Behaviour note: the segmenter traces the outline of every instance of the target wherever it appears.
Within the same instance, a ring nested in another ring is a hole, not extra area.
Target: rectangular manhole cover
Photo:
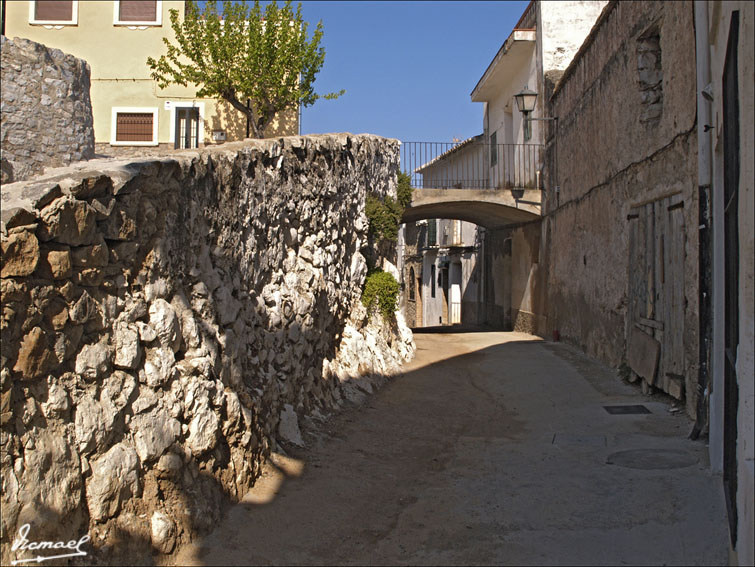
[[[643,405],[616,405],[614,406],[603,406],[606,411],[610,414],[615,415],[638,414],[650,414],[651,412]]]

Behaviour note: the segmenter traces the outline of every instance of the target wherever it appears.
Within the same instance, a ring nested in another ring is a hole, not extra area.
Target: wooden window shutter
[[[157,9],[156,0],[121,0],[119,6],[119,21],[149,22],[153,22],[157,20]]]
[[[151,113],[118,113],[116,127],[116,141],[123,142],[153,142],[153,123],[154,115]]]
[[[47,0],[39,1],[35,1],[35,9],[34,16],[36,21],[56,21],[65,22],[73,20],[73,4],[72,0]]]

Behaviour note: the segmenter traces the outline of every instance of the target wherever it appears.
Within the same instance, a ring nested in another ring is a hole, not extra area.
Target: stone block
[[[26,231],[20,231],[22,232],[12,233],[2,240],[2,268],[0,274],[1,278],[28,276],[34,272],[39,261],[40,253],[38,238],[32,232]]]
[[[168,414],[164,409],[158,407],[147,413],[140,414],[131,419],[129,427],[133,434],[137,452],[141,461],[146,462],[152,461],[158,458],[171,446],[181,433],[181,426],[179,422]]]
[[[63,197],[54,201],[41,211],[42,224],[40,231],[42,241],[53,240],[59,243],[74,246],[88,245],[94,242],[96,233],[96,211],[85,202]]]
[[[66,279],[70,278],[72,274],[72,264],[70,248],[62,245],[51,247],[51,245],[45,245],[42,250],[40,262],[38,266],[38,272],[41,277],[50,278],[57,280]]]
[[[123,241],[134,240],[137,235],[137,225],[135,217],[125,208],[117,203],[107,220],[103,221],[101,227],[104,237],[110,240],[119,240]]]
[[[89,246],[77,247],[71,251],[71,258],[74,266],[79,267],[99,267],[107,265],[109,260],[109,251],[104,239],[100,236],[98,243]]]
[[[102,378],[110,369],[111,353],[109,347],[102,341],[94,344],[84,345],[76,359],[75,372],[87,380],[92,381]]]
[[[135,369],[141,357],[141,348],[139,338],[139,333],[136,328],[124,323],[116,324],[114,331],[115,351],[115,356],[114,363],[116,367],[130,369]]]
[[[23,379],[33,379],[46,374],[50,370],[58,365],[58,360],[50,346],[46,333],[40,327],[34,327],[24,337],[21,344],[16,364],[12,370],[21,373]]]
[[[278,427],[278,436],[284,441],[300,446],[304,446],[304,444],[298,424],[298,417],[292,405],[290,404],[285,404],[280,416],[280,421]]]
[[[140,487],[138,467],[139,463],[136,452],[133,448],[122,442],[113,447],[101,457],[92,463],[92,475],[87,482],[86,489],[86,496],[89,512],[93,520],[100,522],[117,515],[124,501],[140,494]]]
[[[209,405],[203,405],[195,410],[195,414],[189,426],[189,435],[186,441],[187,445],[195,455],[201,454],[215,447],[220,424],[217,416]]]

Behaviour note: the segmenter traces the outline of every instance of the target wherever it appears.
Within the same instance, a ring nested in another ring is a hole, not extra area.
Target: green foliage
[[[412,190],[409,175],[399,171],[398,178],[397,200],[387,196],[383,201],[372,195],[368,195],[365,209],[365,213],[369,221],[369,232],[371,236],[381,239],[396,241],[398,234],[398,229],[404,209],[408,206],[411,201]]]
[[[398,202],[401,206],[402,210],[409,206],[412,196],[411,178],[409,174],[399,171],[398,174],[398,189],[397,187]]]
[[[370,194],[367,198],[365,213],[369,221],[369,231],[370,235],[380,239],[393,240],[397,240],[398,228],[403,211],[397,201],[390,197],[386,197],[384,202]]]
[[[379,311],[386,318],[390,318],[396,309],[399,291],[399,285],[395,278],[389,273],[377,269],[367,274],[365,286],[362,296],[362,302],[369,311],[376,304]]]
[[[224,99],[249,118],[255,137],[261,137],[276,115],[285,110],[311,105],[320,98],[334,99],[346,91],[319,96],[313,89],[314,81],[324,62],[325,52],[320,43],[323,33],[321,20],[309,40],[307,36],[308,24],[303,21],[300,3],[294,12],[290,0],[280,8],[274,0],[263,10],[256,0],[251,8],[244,2],[223,1],[222,17],[218,10],[216,1],[208,1],[203,12],[194,1],[186,1],[185,18],[180,22],[178,10],[170,9],[171,26],[175,34],[176,45],[164,37],[167,53],[156,60],[149,56],[147,63],[161,90],[172,84],[187,86],[190,82],[198,87],[196,97]],[[248,98],[250,102],[250,110],[245,106]]]

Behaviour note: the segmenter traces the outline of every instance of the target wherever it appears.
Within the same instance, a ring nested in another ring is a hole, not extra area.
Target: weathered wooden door
[[[685,385],[683,348],[685,300],[684,291],[685,234],[683,208],[684,204],[681,195],[677,194],[634,207],[628,216],[630,227],[629,254],[629,349],[638,349],[637,340],[632,340],[640,331],[643,343],[653,345],[645,336],[657,342],[657,363],[652,371],[646,373],[643,377],[648,384],[678,397],[683,394]],[[637,353],[629,352],[630,366],[633,353],[637,358]]]

